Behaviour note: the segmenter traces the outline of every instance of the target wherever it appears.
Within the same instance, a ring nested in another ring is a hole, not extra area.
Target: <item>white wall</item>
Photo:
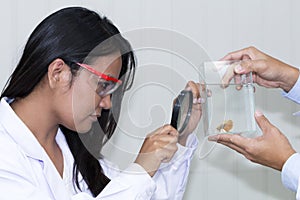
[[[149,132],[157,127],[169,122],[171,101],[174,96],[184,85],[186,80],[198,80],[197,68],[201,63],[197,61],[208,59],[217,60],[229,52],[246,46],[253,45],[280,59],[296,66],[300,66],[300,27],[297,19],[300,19],[300,2],[295,0],[254,0],[250,1],[242,0],[195,0],[185,1],[175,0],[153,1],[139,0],[122,1],[112,0],[10,0],[0,2],[1,8],[0,16],[1,30],[0,46],[1,52],[0,84],[2,88],[17,62],[28,36],[36,25],[46,16],[53,11],[65,6],[80,5],[96,10],[108,16],[120,28],[122,32],[126,32],[147,27],[154,27],[176,31],[169,34],[172,36],[168,47],[172,50],[176,49],[176,39],[179,39],[183,49],[186,41],[199,46],[199,57],[193,55],[193,51],[183,51],[190,53],[191,57],[184,55],[191,59],[195,65],[188,64],[178,56],[169,52],[158,51],[158,48],[139,51],[137,53],[139,64],[136,80],[133,90],[125,96],[119,129],[105,149],[104,154],[111,157],[111,160],[123,167],[133,160],[144,136]],[[234,200],[241,199],[269,200],[294,199],[295,194],[285,189],[281,184],[280,173],[251,163],[238,154],[224,147],[217,145],[213,152],[203,160],[198,159],[198,149],[193,160],[189,181],[186,192],[185,199],[201,199],[205,200],[226,199]],[[281,97],[279,90],[269,90],[258,88],[256,94],[256,107],[263,111],[273,123],[277,125],[287,136],[296,149],[300,150],[298,129],[299,118],[292,117],[291,113],[300,109],[298,106]],[[158,37],[137,32],[142,41],[147,41],[159,48],[163,41],[152,41]],[[199,126],[198,137],[202,143],[203,135]]]

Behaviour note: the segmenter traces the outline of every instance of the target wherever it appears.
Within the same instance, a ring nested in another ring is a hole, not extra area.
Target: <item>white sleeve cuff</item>
[[[300,154],[298,153],[296,153],[289,157],[289,158],[285,163],[283,166],[282,172],[281,175],[282,182],[285,187],[295,192],[297,191],[298,187],[298,182],[300,174]]]
[[[151,199],[156,189],[156,185],[152,178],[149,175],[144,169],[144,168],[139,165],[136,163],[132,163],[129,167],[122,171],[117,177],[113,178],[110,182],[104,189],[97,198],[102,199],[109,198],[107,199],[114,198],[118,199],[117,198],[129,196],[133,197],[133,199]]]
[[[300,76],[299,76],[297,81],[291,90],[287,93],[283,91],[282,94],[285,97],[299,104],[300,104]]]

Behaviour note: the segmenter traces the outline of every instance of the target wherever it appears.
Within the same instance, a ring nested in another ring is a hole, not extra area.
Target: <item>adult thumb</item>
[[[263,133],[267,133],[268,132],[267,130],[271,127],[273,126],[269,121],[263,114],[261,111],[256,111],[255,114],[255,118],[258,125],[262,131]]]

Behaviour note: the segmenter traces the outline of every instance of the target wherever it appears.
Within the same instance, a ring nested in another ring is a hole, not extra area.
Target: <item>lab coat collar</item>
[[[7,132],[16,143],[20,146],[27,156],[31,157],[38,160],[44,160],[44,156],[43,151],[37,151],[37,149],[41,149],[42,147],[33,134],[29,129],[23,122],[16,114],[9,105],[10,99],[4,97],[4,98],[1,99],[0,106],[0,123],[2,127],[6,129]]]
[[[68,195],[66,191],[65,185],[63,180],[60,176],[53,163],[48,156],[43,148],[29,129],[16,114],[12,109],[9,104],[10,100],[6,98],[2,98],[0,104],[0,124],[7,132],[14,141],[19,145],[22,150],[27,156],[37,160],[41,163],[43,168],[44,174],[51,189],[53,196],[58,200],[64,199],[68,199]]]

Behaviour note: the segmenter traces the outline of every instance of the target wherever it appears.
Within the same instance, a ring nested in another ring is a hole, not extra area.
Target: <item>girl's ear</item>
[[[59,59],[56,59],[52,62],[50,64],[48,68],[48,74],[49,87],[53,89],[54,88],[56,88],[63,84],[64,85],[69,84],[72,76],[70,68],[63,60],[58,58]]]

